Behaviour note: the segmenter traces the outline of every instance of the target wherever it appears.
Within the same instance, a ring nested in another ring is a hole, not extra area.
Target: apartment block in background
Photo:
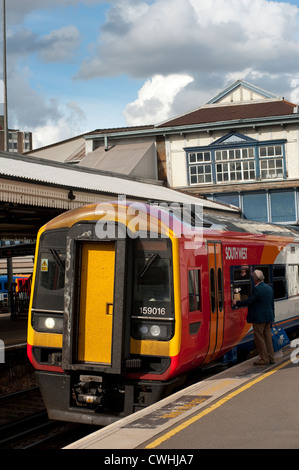
[[[27,131],[22,131],[15,129],[14,130],[8,129],[8,151],[21,154],[28,151],[32,150],[32,133]],[[4,151],[4,120],[3,116],[0,116],[0,151]]]

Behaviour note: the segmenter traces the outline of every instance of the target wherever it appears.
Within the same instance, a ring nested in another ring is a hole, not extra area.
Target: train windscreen
[[[173,317],[174,319],[172,284],[172,268],[171,245],[169,240],[147,240],[139,239],[136,243],[134,257],[133,302],[132,320],[133,318],[132,336],[138,339],[149,339],[154,336],[155,339],[164,340],[169,339],[173,333]]]
[[[65,272],[66,242],[66,231],[57,231],[53,232],[47,232],[42,235],[40,240],[39,253],[36,268],[36,278],[32,309],[33,314],[32,319],[33,327],[38,331],[48,331],[49,327],[46,322],[50,323],[48,317],[49,313],[53,314],[57,313],[61,318],[64,308],[64,294]],[[52,314],[51,318],[53,326],[52,331],[62,329],[62,321],[56,321]]]

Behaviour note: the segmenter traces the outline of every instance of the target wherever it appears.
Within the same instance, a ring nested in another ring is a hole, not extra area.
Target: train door
[[[78,348],[78,360],[81,362],[111,364],[112,342],[114,282],[115,270],[115,242],[99,242],[83,243],[82,250],[81,276],[80,297],[79,329]]]
[[[209,346],[207,354],[204,362],[209,362],[215,357],[221,348],[223,340],[224,328],[224,311],[223,288],[223,277],[222,254],[222,242],[208,241],[208,255],[209,277],[210,314]]]
[[[64,299],[64,324],[62,366],[63,370],[71,370],[90,371],[91,365],[93,371],[110,374],[120,374],[129,353],[129,342],[126,338],[126,332],[129,327],[129,317],[127,313],[126,282],[127,241],[121,228],[119,230],[122,236],[99,239],[96,235],[93,223],[84,222],[73,226],[67,234]]]

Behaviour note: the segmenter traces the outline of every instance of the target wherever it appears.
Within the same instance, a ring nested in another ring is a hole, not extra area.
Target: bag
[[[274,326],[271,327],[271,331],[274,353],[290,343],[289,339],[284,329],[280,328],[279,329]]]

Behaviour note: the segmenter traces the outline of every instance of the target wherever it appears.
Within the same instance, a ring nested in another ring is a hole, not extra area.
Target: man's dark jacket
[[[262,282],[256,285],[247,300],[237,301],[237,307],[248,306],[247,323],[259,323],[274,322],[274,298],[273,289],[268,285]]]

